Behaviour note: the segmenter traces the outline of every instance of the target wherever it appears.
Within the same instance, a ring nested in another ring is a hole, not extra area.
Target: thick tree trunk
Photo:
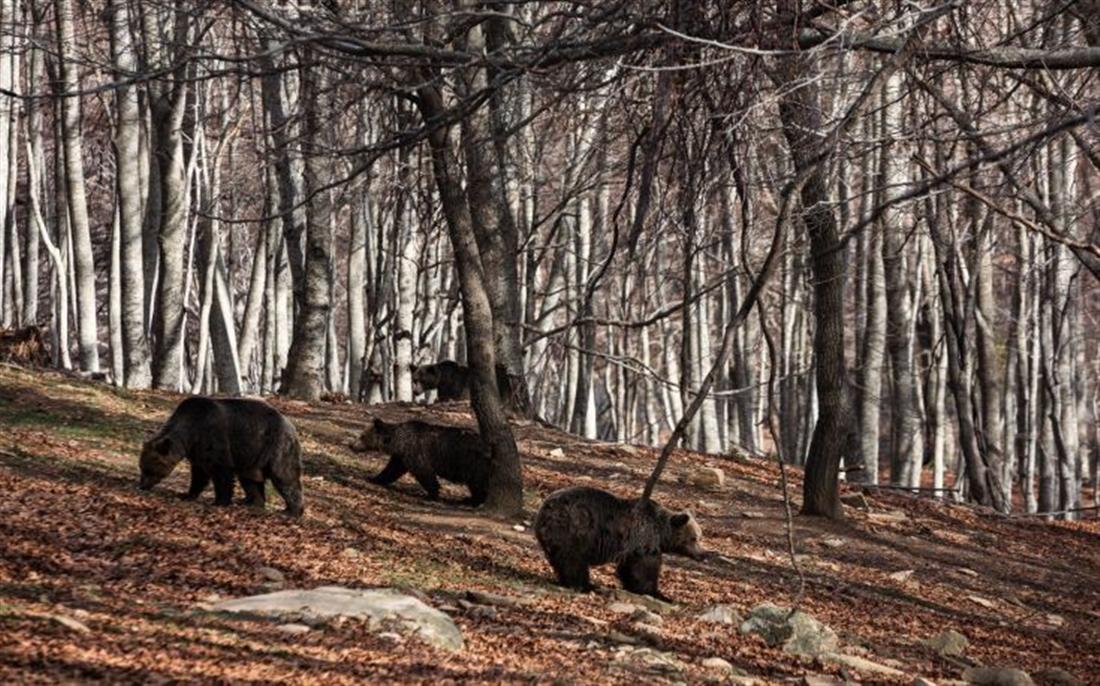
[[[306,149],[305,179],[304,190],[308,199],[306,217],[306,243],[304,296],[299,315],[295,320],[294,331],[280,394],[307,400],[317,400],[323,392],[327,329],[331,305],[330,296],[332,279],[330,210],[327,194],[318,192],[326,184],[329,161],[321,158],[321,135],[318,111],[321,105],[318,101],[323,90],[319,82],[321,75],[313,73],[312,56],[307,54],[300,68]]]

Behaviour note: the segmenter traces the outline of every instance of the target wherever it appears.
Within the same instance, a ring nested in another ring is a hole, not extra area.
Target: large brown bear
[[[185,459],[191,464],[191,486],[182,499],[195,500],[213,480],[216,506],[231,504],[235,479],[240,481],[246,496],[245,503],[262,509],[265,504],[265,481],[269,479],[285,501],[287,513],[298,517],[304,512],[301,482],[301,454],[295,427],[274,408],[260,400],[194,397],[181,402],[156,435],[144,443],[140,459],[141,489],[148,490],[164,479],[180,461]]]
[[[701,530],[691,513],[671,511],[651,501],[639,507],[637,499],[622,499],[605,491],[588,487],[574,487],[556,491],[546,498],[536,516],[534,524],[535,534],[562,586],[587,592],[594,589],[590,579],[590,567],[615,561],[617,574],[626,590],[668,600],[659,592],[658,583],[662,553],[680,554],[695,559],[703,559],[707,553],[700,547]]]
[[[439,479],[468,486],[471,496],[464,502],[475,507],[481,505],[486,500],[489,465],[489,450],[476,431],[454,427],[438,426],[415,420],[392,424],[376,417],[371,427],[363,431],[351,449],[361,452],[372,451],[384,452],[392,456],[382,472],[369,480],[379,485],[388,486],[407,473],[411,473],[432,500],[438,499],[440,488]]]

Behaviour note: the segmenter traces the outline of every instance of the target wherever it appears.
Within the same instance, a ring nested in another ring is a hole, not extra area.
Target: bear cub
[[[239,480],[246,496],[244,503],[262,509],[265,504],[265,481],[270,480],[285,501],[286,513],[300,517],[304,511],[301,480],[301,451],[295,427],[273,407],[261,400],[193,397],[183,400],[158,432],[144,444],[140,458],[140,488],[148,491],[165,478],[181,460],[187,459],[191,467],[190,489],[181,498],[194,501],[213,480],[216,505],[225,506],[231,504],[235,480]]]
[[[433,501],[439,499],[440,479],[469,487],[470,497],[464,502],[476,508],[486,500],[489,465],[489,450],[476,431],[456,427],[438,426],[415,420],[392,424],[376,417],[371,427],[363,431],[351,448],[359,452],[374,451],[387,453],[392,457],[381,472],[369,480],[374,484],[388,486],[407,473],[411,473]]]
[[[546,498],[536,516],[534,524],[535,535],[559,581],[564,586],[586,592],[594,589],[590,579],[590,567],[614,562],[619,579],[626,590],[667,600],[658,587],[662,553],[673,553],[699,560],[707,555],[700,545],[701,529],[690,512],[673,512],[649,500],[639,508],[637,499],[623,499],[603,490],[587,487],[573,487],[556,491]]]

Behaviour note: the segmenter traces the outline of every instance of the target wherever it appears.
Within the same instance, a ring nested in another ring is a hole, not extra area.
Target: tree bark
[[[293,336],[280,394],[306,400],[318,400],[323,390],[328,319],[331,309],[330,295],[332,278],[330,209],[327,195],[319,191],[326,185],[329,161],[321,158],[321,133],[318,115],[321,93],[320,74],[315,74],[311,63],[313,55],[305,55],[300,70],[306,151],[304,189],[307,200],[304,293],[299,315],[295,320]]]
[[[84,178],[83,143],[81,129],[80,97],[75,95],[62,95],[62,117],[61,124],[66,188],[77,285],[77,305],[78,339],[81,367],[85,372],[96,373],[100,372],[96,302],[96,279]],[[60,80],[57,89],[63,94],[75,92],[81,87],[76,59],[72,52],[75,47],[75,32],[73,22],[72,0],[55,0],[55,7]]]
[[[142,189],[139,165],[141,122],[136,87],[123,84],[115,90],[116,128],[115,142],[116,174],[116,190],[120,229],[119,234],[121,334],[124,363],[123,385],[130,388],[147,388],[152,380],[146,327],[143,246]],[[115,78],[121,81],[137,70],[129,28],[129,9],[127,0],[110,0],[107,13]]]
[[[489,445],[491,454],[486,509],[504,516],[512,516],[522,511],[523,501],[521,464],[515,441],[507,421],[496,384],[493,312],[486,285],[486,276],[475,236],[471,212],[457,176],[457,164],[450,128],[444,121],[445,113],[440,92],[429,82],[418,89],[417,103],[425,124],[431,127],[429,142],[431,147],[433,171],[456,260],[462,296],[468,360],[472,373],[472,403],[482,439]]]

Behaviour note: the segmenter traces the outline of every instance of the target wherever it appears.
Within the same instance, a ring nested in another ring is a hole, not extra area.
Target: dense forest
[[[488,509],[513,513],[521,505],[523,475],[505,406],[591,439],[766,454],[806,467],[803,512],[839,516],[839,479],[970,501],[1000,510],[1077,517],[1100,492],[1100,201],[1100,3],[1095,0],[983,0],[959,3],[599,1],[483,2],[0,0],[0,325],[9,331],[38,326],[56,367],[119,385],[210,394],[268,394],[369,403],[413,400],[412,367],[452,358],[470,365],[473,409],[493,454]],[[510,398],[501,398],[493,371],[505,367]]]

